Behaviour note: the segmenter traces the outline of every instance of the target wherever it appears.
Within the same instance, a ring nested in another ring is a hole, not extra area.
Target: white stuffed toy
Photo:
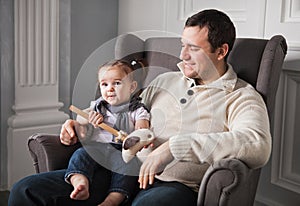
[[[139,129],[134,131],[125,138],[122,145],[122,156],[123,160],[127,163],[135,156],[137,152],[141,150],[144,146],[146,146],[150,144],[154,141],[155,138],[153,132],[149,129]]]

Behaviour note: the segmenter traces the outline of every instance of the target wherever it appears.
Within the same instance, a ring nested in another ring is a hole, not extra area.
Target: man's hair
[[[228,52],[228,53],[225,58],[225,60],[226,60],[233,46],[236,37],[236,33],[234,25],[230,18],[224,13],[220,11],[213,9],[207,9],[209,10],[204,10],[199,12],[190,17],[186,20],[185,27],[191,27],[198,26],[201,28],[207,27],[208,29],[208,40],[212,47],[212,51],[210,52],[214,52],[214,51],[225,43],[227,43],[229,47]]]

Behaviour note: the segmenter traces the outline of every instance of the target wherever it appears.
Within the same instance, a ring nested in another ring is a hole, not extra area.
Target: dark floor
[[[8,191],[0,191],[0,206],[7,206],[8,199],[9,193]]]

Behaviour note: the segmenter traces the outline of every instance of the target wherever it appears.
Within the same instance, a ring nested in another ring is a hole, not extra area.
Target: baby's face
[[[133,93],[136,88],[136,82],[131,80],[124,71],[116,67],[111,67],[109,68],[105,68],[101,69],[98,75],[98,79],[100,84],[100,88],[102,96],[110,105],[119,105],[125,103],[129,101],[132,93]]]

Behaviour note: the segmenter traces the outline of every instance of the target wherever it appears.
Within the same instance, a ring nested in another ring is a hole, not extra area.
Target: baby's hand
[[[89,114],[89,123],[91,123],[95,128],[99,126],[98,125],[102,123],[103,121],[103,115],[102,115],[99,113],[95,111],[90,111]]]

